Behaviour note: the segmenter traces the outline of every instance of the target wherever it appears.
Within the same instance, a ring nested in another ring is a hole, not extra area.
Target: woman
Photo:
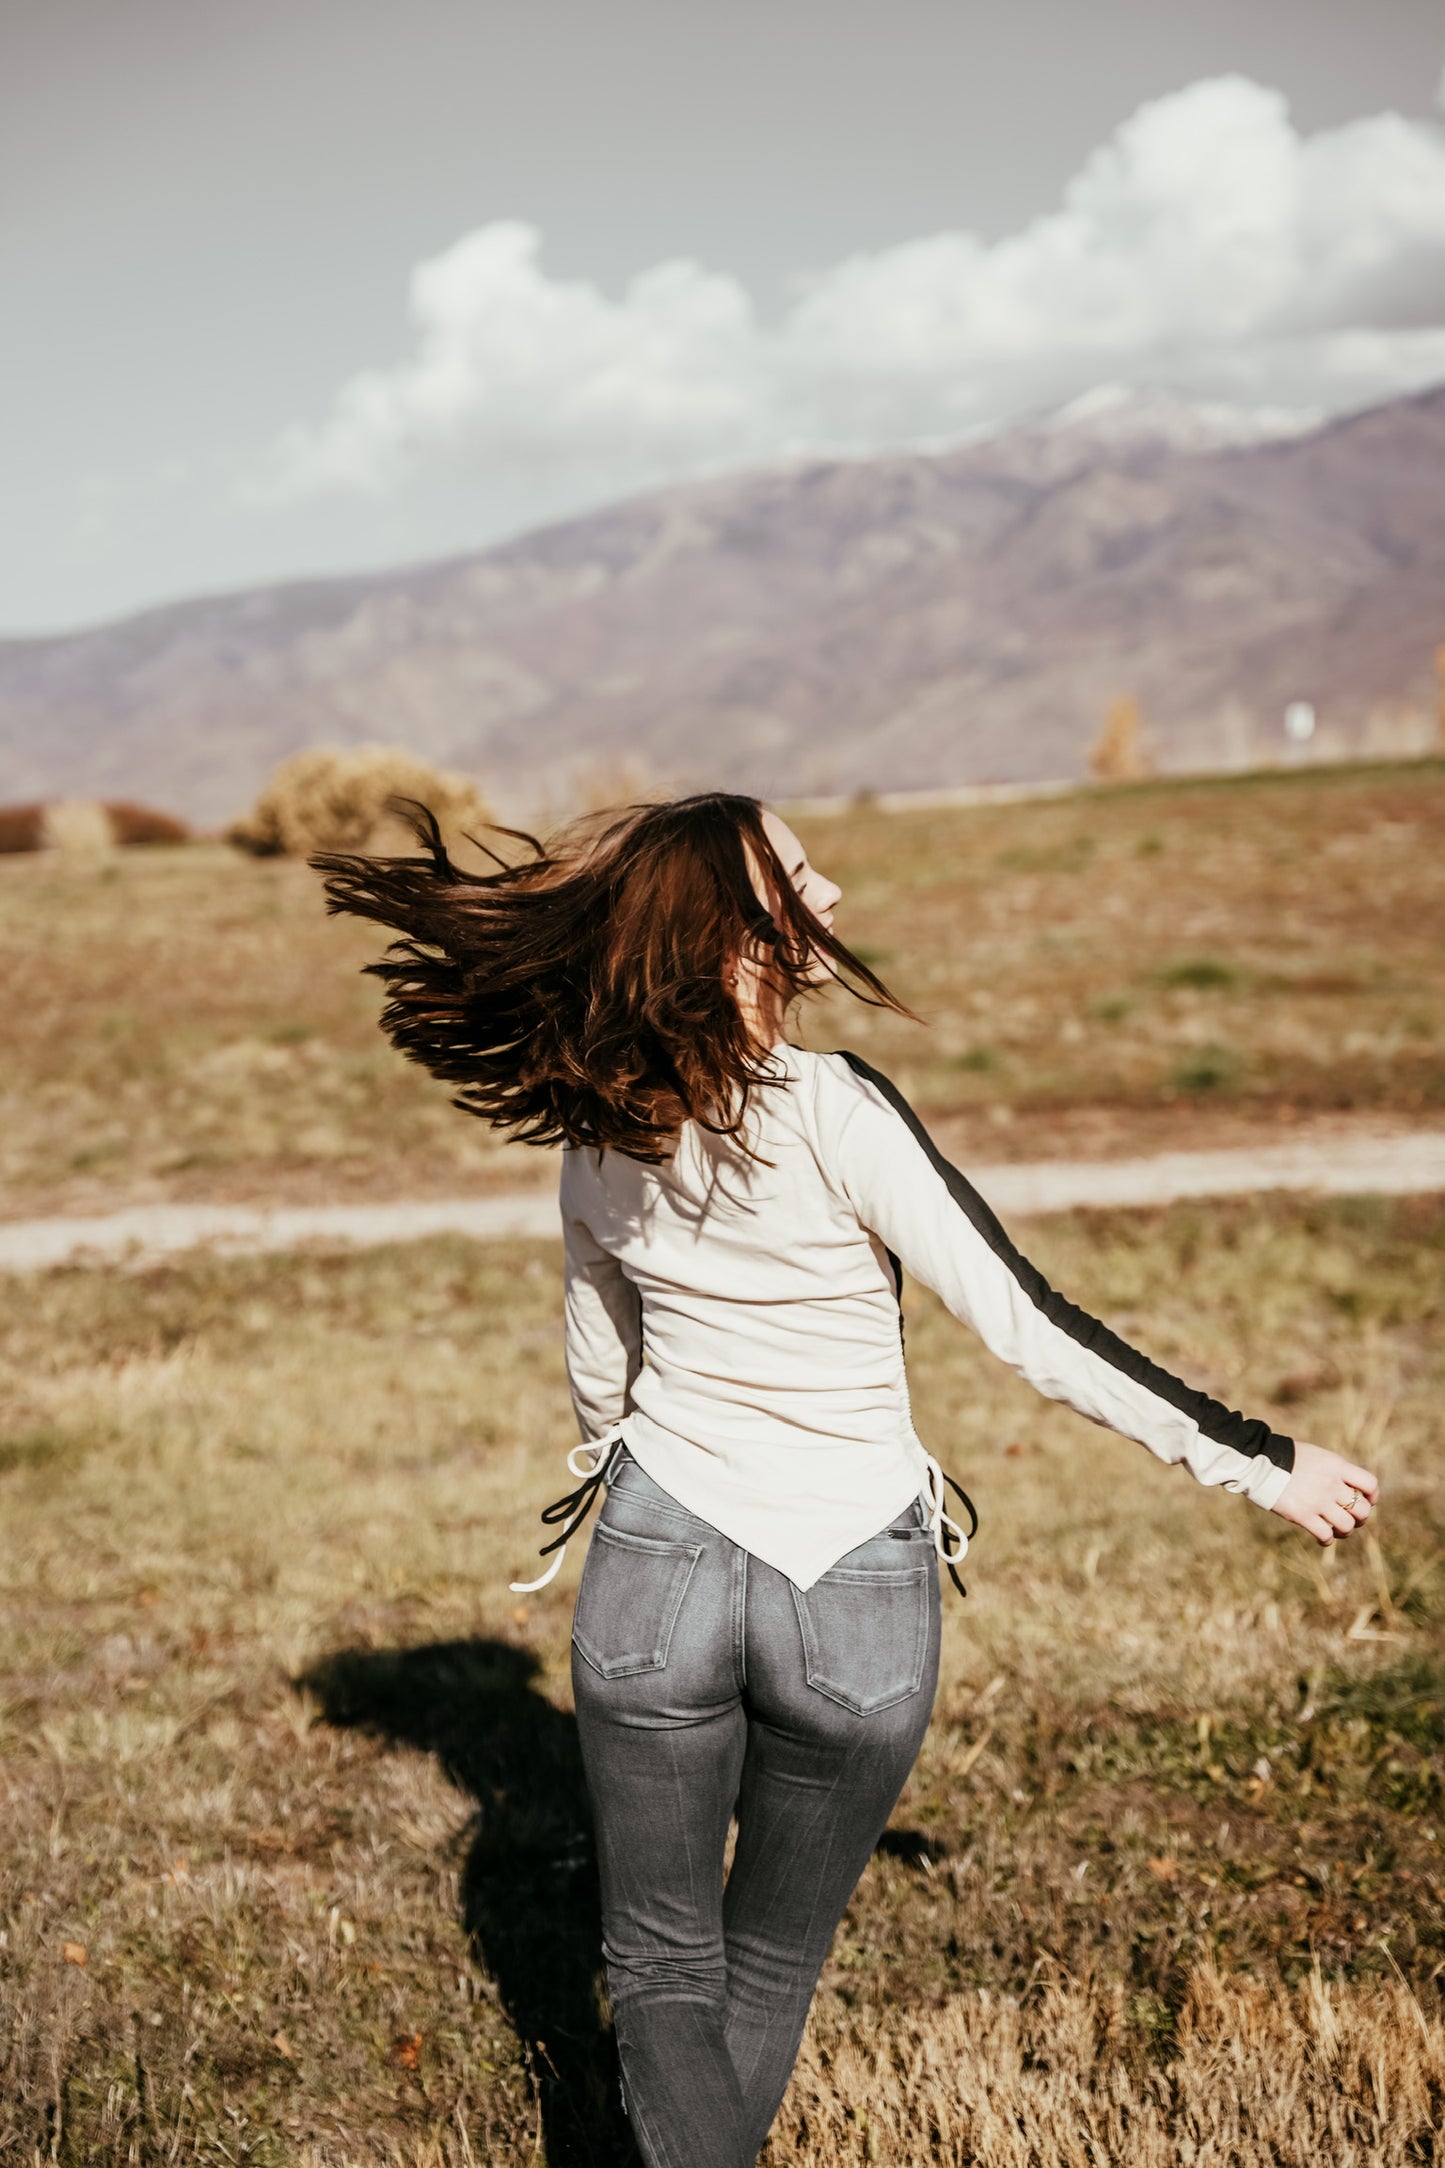
[[[481,877],[454,867],[429,816],[418,819],[424,859],[323,858],[330,907],[377,919],[405,936],[373,970],[390,988],[383,1024],[402,1051],[459,1087],[458,1105],[529,1142],[563,1144],[567,1367],[584,1443],[571,1462],[584,1484],[550,1513],[573,1528],[604,1480],[607,1492],[578,1593],[573,1634],[574,1696],[600,1855],[606,1965],[628,2112],[649,2168],[741,2168],[755,2159],[784,2094],[823,1957],[920,1747],[936,1685],[940,1604],[935,1554],[953,1566],[967,1540],[944,1509],[944,1478],[911,1426],[899,1320],[900,1261],[1042,1392],[1331,1542],[1366,1519],[1378,1489],[1370,1471],[1239,1415],[1159,1369],[1047,1286],[963,1177],[943,1161],[895,1088],[855,1056],[809,1053],[784,1036],[791,1005],[832,978],[875,1005],[902,1006],[832,930],[840,889],[814,869],[788,824],[747,797],[706,794],[625,814]],[[736,1854],[724,1885],[724,1846],[736,1815]]]

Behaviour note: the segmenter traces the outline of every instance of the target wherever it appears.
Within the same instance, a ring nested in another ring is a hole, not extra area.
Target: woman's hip
[[[938,1669],[939,1601],[936,1561],[921,1509],[915,1502],[804,1590],[676,1501],[622,1448],[588,1553],[574,1615],[573,1646],[578,1702],[648,1726],[693,1722],[738,1702],[765,1721],[826,1737],[856,1730],[873,1737],[926,1720]]]

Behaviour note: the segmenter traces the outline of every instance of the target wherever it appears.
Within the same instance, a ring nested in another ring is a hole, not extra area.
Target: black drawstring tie
[[[532,1593],[549,1584],[563,1563],[567,1541],[591,1511],[608,1478],[622,1442],[620,1423],[597,1440],[578,1445],[568,1455],[568,1471],[581,1479],[576,1489],[543,1508],[540,1517],[546,1527],[561,1525],[561,1532],[540,1548],[539,1556],[545,1558],[554,1551],[556,1555],[544,1574],[533,1582],[509,1584],[513,1593]]]
[[[556,1553],[545,1573],[531,1583],[509,1583],[512,1593],[534,1593],[550,1583],[562,1565],[568,1540],[587,1518],[613,1471],[615,1459],[623,1443],[620,1423],[596,1440],[574,1447],[568,1456],[569,1472],[580,1479],[576,1488],[543,1508],[540,1517],[545,1527],[559,1527],[560,1532],[540,1548],[539,1556],[544,1559]],[[929,1506],[928,1525],[935,1549],[959,1595],[968,1594],[957,1569],[978,1529],[978,1515],[971,1499],[956,1480],[943,1471],[933,1456],[927,1456],[927,1488],[921,1493]],[[944,1486],[955,1493],[970,1521],[966,1530],[944,1512]]]
[[[943,1481],[955,1494],[969,1517],[969,1525],[966,1532],[967,1541],[971,1542],[977,1533],[979,1523],[976,1509],[970,1497],[960,1484],[948,1473],[940,1469]],[[967,1590],[961,1579],[955,1561],[941,1553],[950,1578],[961,1597],[967,1598]]]

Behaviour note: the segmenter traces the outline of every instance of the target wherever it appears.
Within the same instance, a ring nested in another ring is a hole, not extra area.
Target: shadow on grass
[[[318,1698],[325,1721],[435,1754],[449,1780],[477,1801],[476,1821],[462,1879],[463,1921],[480,1963],[496,1984],[506,2012],[528,2056],[539,2090],[546,2158],[558,2168],[633,2168],[638,2158],[619,2107],[612,2039],[599,2005],[600,1915],[591,1825],[574,1718],[550,1703],[538,1684],[539,1662],[527,1649],[479,1639],[384,1651],[346,1650],[325,1659],[298,1682]]]
[[[324,1659],[294,1683],[317,1697],[324,1722],[433,1754],[452,1783],[475,1799],[477,1812],[462,1878],[463,1923],[479,1963],[495,1983],[538,2085],[546,2159],[557,2168],[639,2168],[639,2158],[620,2108],[612,2034],[602,2015],[599,1898],[591,1824],[575,1718],[552,1703],[538,1685],[540,1663],[530,1650],[477,1638],[398,1650],[342,1650]],[[884,1832],[876,1851],[915,1866],[945,1856],[937,1840],[907,1828]]]

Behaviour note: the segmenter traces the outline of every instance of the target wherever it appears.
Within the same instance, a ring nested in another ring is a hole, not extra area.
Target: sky
[[[7,513],[0,536],[0,633],[58,630],[191,594],[462,551],[653,485],[819,450],[843,454],[962,441],[1115,383],[1292,412],[1336,412],[1445,379],[1445,11],[1441,0],[972,0],[130,0],[0,0],[0,447]]]

